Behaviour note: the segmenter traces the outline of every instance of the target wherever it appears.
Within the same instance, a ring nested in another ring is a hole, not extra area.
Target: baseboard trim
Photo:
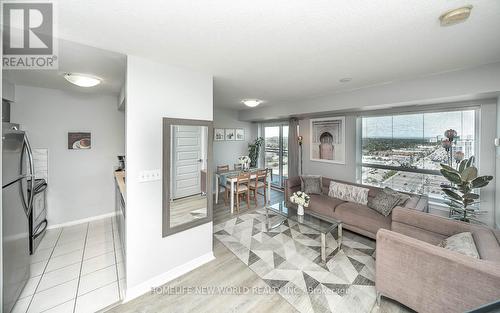
[[[194,259],[171,270],[150,279],[134,287],[130,288],[127,287],[126,292],[125,298],[122,302],[125,303],[145,294],[149,292],[154,288],[161,286],[168,282],[173,280],[203,265],[215,259],[212,251],[206,254]]]
[[[52,225],[48,226],[47,229],[53,229],[71,226],[89,222],[112,217],[116,215],[116,212],[110,212],[112,213],[101,214],[103,215],[94,216],[86,218],[68,222]]]

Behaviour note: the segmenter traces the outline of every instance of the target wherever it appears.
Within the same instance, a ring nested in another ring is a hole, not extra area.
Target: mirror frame
[[[163,174],[162,183],[162,233],[163,237],[169,236],[207,223],[212,222],[213,210],[213,168],[213,160],[213,121],[205,120],[184,119],[170,118],[163,118],[163,142],[162,170]],[[170,181],[171,175],[170,171],[171,133],[171,125],[207,126],[207,180],[206,184],[207,194],[207,215],[206,217],[172,227],[170,227]]]

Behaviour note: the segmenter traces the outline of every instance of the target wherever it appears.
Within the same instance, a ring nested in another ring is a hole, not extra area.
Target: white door
[[[202,163],[201,130],[201,126],[173,126],[172,133],[173,140],[172,153],[172,175],[173,181],[172,196],[172,200],[201,193],[201,171]]]

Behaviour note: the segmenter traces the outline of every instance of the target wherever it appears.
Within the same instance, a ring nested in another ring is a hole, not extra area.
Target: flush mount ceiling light
[[[439,17],[441,24],[441,26],[448,26],[463,22],[469,17],[472,9],[472,5],[468,5],[468,6],[461,7],[447,12],[443,14]]]
[[[101,79],[96,77],[84,74],[68,73],[64,73],[64,78],[69,82],[80,87],[93,87],[101,83]]]
[[[254,99],[244,99],[246,100],[242,100],[242,103],[249,107],[255,107],[262,103],[262,100]]]
[[[352,79],[353,78],[347,77],[345,78],[341,78],[339,81],[339,82],[344,83],[350,82]]]

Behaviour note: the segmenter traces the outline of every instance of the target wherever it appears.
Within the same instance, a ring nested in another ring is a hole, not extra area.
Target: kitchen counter
[[[117,185],[120,192],[122,196],[124,203],[126,200],[126,187],[125,178],[126,176],[125,171],[115,171],[114,174]]]

